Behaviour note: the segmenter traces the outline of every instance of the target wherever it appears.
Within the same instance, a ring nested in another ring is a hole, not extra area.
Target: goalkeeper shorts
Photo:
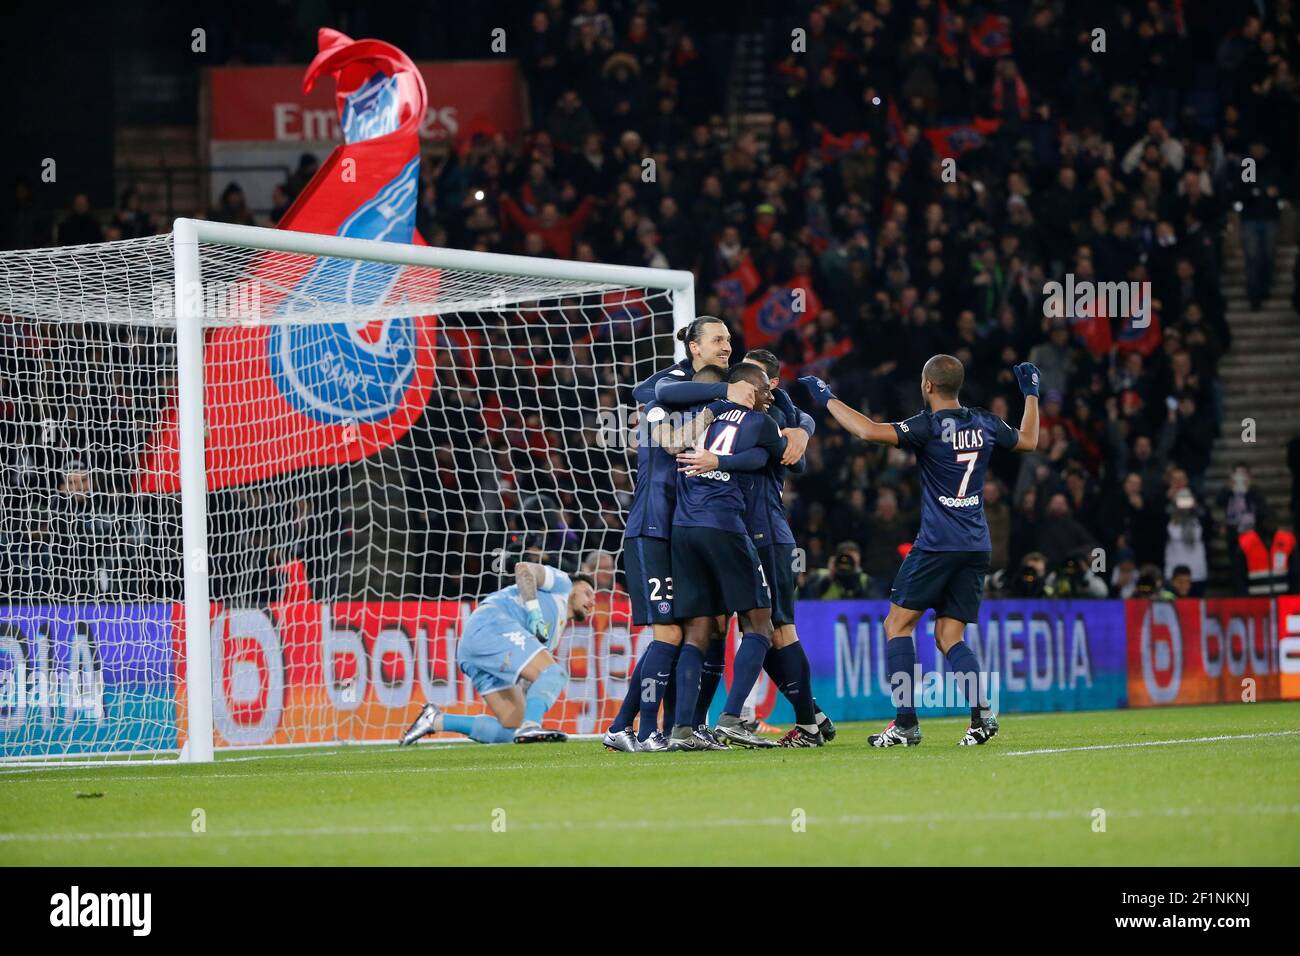
[[[546,648],[517,621],[495,608],[486,606],[472,612],[457,647],[457,659],[460,670],[469,678],[477,692],[481,695],[510,688],[518,682],[520,673],[537,654]]]

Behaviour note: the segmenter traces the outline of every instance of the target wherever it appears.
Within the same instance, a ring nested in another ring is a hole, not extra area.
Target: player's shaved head
[[[710,384],[724,382],[727,378],[727,369],[717,365],[707,365],[695,371],[692,377],[693,381],[701,382]]]
[[[746,382],[754,386],[756,397],[754,406],[756,410],[765,412],[770,406],[772,402],[772,393],[769,379],[765,370],[761,366],[745,362],[741,362],[733,366],[728,370],[727,383]]]
[[[728,371],[726,379],[728,383],[743,381],[753,384],[756,388],[768,385],[768,377],[764,369],[757,365],[742,362],[731,367]]]
[[[956,399],[964,381],[964,369],[962,363],[952,355],[940,354],[930,358],[924,366],[922,376],[923,382],[930,382],[938,396],[945,399]]]

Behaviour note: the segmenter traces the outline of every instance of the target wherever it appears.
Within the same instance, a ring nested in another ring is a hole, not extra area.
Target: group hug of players
[[[813,699],[809,662],[795,629],[796,545],[781,499],[786,472],[804,469],[803,453],[816,424],[779,386],[779,361],[769,352],[754,349],[732,367],[730,333],[721,319],[702,315],[678,333],[688,357],[639,384],[632,395],[642,410],[636,482],[624,538],[624,569],[634,625],[653,627],[653,639],[635,665],[624,701],[602,741],[609,750],[631,753],[773,747],[818,747],[835,737],[835,726]],[[971,719],[959,744],[982,745],[999,732],[976,654],[963,639],[966,625],[977,620],[991,548],[982,499],[984,476],[995,446],[1027,453],[1037,447],[1039,372],[1027,362],[1013,368],[1026,404],[1018,431],[985,410],[960,405],[963,365],[953,356],[935,355],[920,375],[924,411],[900,423],[877,423],[844,404],[815,376],[800,378],[814,402],[856,438],[913,450],[920,470],[921,530],[894,580],[886,622],[886,662],[897,717],[868,741],[873,747],[918,746],[922,738],[914,704],[916,653],[913,632],[926,610],[935,611],[934,639],[971,708]],[[458,661],[492,712],[475,717],[445,714],[429,703],[401,740],[406,745],[430,733],[453,730],[484,742],[563,740],[564,734],[541,727],[541,718],[558,697],[565,675],[544,646],[570,619],[584,621],[594,608],[591,580],[521,562],[514,586],[492,594],[472,614],[458,648]],[[794,708],[795,726],[778,741],[762,735],[755,723],[742,718],[745,703],[763,670]],[[738,616],[741,635],[732,663],[732,679],[718,720],[711,729],[706,718],[725,671],[726,637],[732,615]]]

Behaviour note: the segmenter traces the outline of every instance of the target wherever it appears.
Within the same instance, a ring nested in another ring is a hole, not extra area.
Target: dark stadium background
[[[525,237],[501,208],[555,199],[574,222],[543,235],[544,253],[695,270],[698,310],[724,316],[741,346],[742,320],[712,290],[747,254],[764,284],[807,277],[825,309],[817,320],[770,345],[791,371],[822,368],[845,400],[889,420],[917,411],[919,366],[934,352],[953,352],[967,364],[966,400],[1017,421],[1020,397],[1009,367],[1029,359],[1044,373],[1043,442],[1037,455],[996,457],[985,493],[999,586],[1012,593],[1084,596],[1248,592],[1237,534],[1290,526],[1297,503],[1300,421],[1292,382],[1299,353],[1294,295],[1299,29],[1293,2],[949,3],[971,26],[989,24],[993,51],[976,48],[969,33],[940,43],[940,3],[911,0],[813,3],[293,3],[263,2],[149,4],[22,4],[5,11],[7,147],[0,151],[0,246],[13,249],[165,232],[176,214],[272,225],[281,209],[192,208],[181,201],[202,171],[177,172],[171,209],[130,172],[122,144],[151,130],[197,127],[198,77],[186,38],[196,25],[208,29],[207,65],[308,62],[321,24],[394,42],[416,60],[484,58],[490,29],[505,27],[529,85],[534,133],[499,150],[487,146],[426,170],[419,229],[432,244],[523,253]],[[810,470],[788,488],[789,514],[811,570],[804,595],[883,594],[916,525],[916,484],[905,452],[862,445],[825,420],[809,447]],[[1153,283],[1159,334],[1128,343],[1112,319],[1108,347],[1042,315],[1043,285],[1065,273]],[[0,485],[12,505],[52,490],[66,465],[52,448],[35,463],[4,461]],[[1001,121],[976,149],[960,154],[957,183],[943,184],[929,130],[974,124],[978,118]],[[619,181],[644,152],[662,158],[659,181],[619,191]],[[0,391],[0,424],[9,436],[29,425],[23,401]],[[585,526],[581,552],[617,548],[617,528]],[[869,579],[828,575],[837,552],[858,556]],[[38,186],[31,172],[47,154],[62,157],[58,183]],[[460,196],[483,188],[492,215],[471,220]],[[788,53],[793,28],[808,30],[806,54]],[[1108,556],[1103,575],[1083,573],[1097,547]],[[600,167],[583,157],[587,134],[599,136]],[[1090,54],[1091,30],[1106,30],[1107,53]],[[275,588],[271,579],[240,584],[248,597]],[[1256,183],[1240,181],[1244,157],[1257,160]],[[126,188],[140,183],[143,204],[126,208]],[[305,179],[292,175],[283,186],[286,204]],[[1255,441],[1242,441],[1243,418],[1257,422]],[[582,104],[566,111],[555,104],[572,90]],[[533,29],[535,10],[549,12],[544,31]],[[624,156],[629,130],[644,144]],[[544,175],[528,180],[539,155]]]

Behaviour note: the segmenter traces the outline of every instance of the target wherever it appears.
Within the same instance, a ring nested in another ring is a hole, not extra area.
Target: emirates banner
[[[272,190],[295,169],[302,153],[313,153],[319,160],[344,139],[344,125],[332,91],[326,84],[304,90],[302,66],[232,66],[209,69],[204,104],[209,159],[215,168],[209,200],[215,203],[229,181],[239,182],[252,209],[266,211],[273,207]],[[445,143],[461,148],[477,135],[517,137],[525,127],[526,95],[521,73],[515,60],[497,60],[411,63],[429,95],[417,119],[416,133],[424,143]]]

